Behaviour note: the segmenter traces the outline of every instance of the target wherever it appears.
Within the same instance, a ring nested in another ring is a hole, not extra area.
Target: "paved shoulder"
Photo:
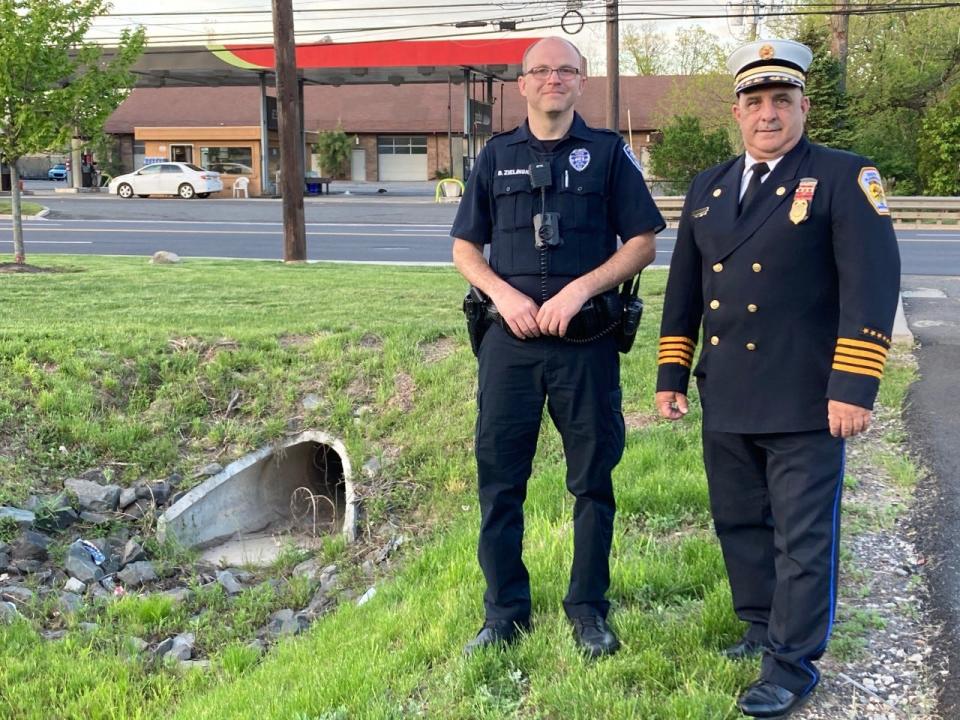
[[[960,411],[960,277],[904,276],[902,282],[904,305],[910,327],[918,342],[917,353],[920,379],[912,386],[908,396],[906,417],[911,443],[921,454],[922,464],[930,471],[919,487],[916,526],[920,548],[929,557],[931,597],[935,620],[943,627],[940,647],[951,668],[951,677],[945,684],[940,710],[943,717],[960,717],[960,622],[960,506]]]

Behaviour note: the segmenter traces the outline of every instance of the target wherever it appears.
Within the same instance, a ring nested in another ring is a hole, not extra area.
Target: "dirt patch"
[[[384,342],[382,338],[372,333],[367,333],[362,336],[358,342],[359,347],[366,349],[378,350],[382,350]]]
[[[624,420],[627,431],[641,430],[657,422],[657,416],[651,413],[646,413],[636,412],[634,413],[624,413]]]
[[[278,338],[278,345],[283,349],[305,347],[313,344],[316,336],[308,335],[286,335]]]
[[[419,349],[423,353],[424,361],[429,364],[438,362],[450,356],[456,350],[457,344],[453,338],[447,337],[442,337],[432,342],[427,342],[419,344]]]
[[[50,273],[65,272],[65,270],[54,268],[46,268],[25,264],[21,264],[10,262],[0,263],[0,273],[5,273],[9,274],[18,273],[30,274],[41,273]]]
[[[394,379],[395,387],[395,391],[388,404],[389,407],[401,410],[403,412],[409,412],[414,407],[414,398],[416,390],[416,386],[414,380],[410,375],[401,372],[396,374]]]
[[[181,338],[172,338],[169,342],[170,347],[177,352],[194,352],[201,356],[204,362],[209,362],[215,358],[221,351],[228,350],[237,350],[239,346],[237,342],[229,339],[221,339],[212,343],[208,343],[198,338],[189,336]]]

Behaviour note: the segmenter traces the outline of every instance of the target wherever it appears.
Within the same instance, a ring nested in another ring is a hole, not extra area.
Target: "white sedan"
[[[211,193],[222,191],[223,185],[219,173],[204,169],[191,163],[171,162],[164,162],[147,165],[132,173],[118,176],[112,179],[109,184],[109,193],[118,195],[122,198],[129,198],[134,196],[145,197],[152,195],[177,195],[186,200],[194,197],[207,198]]]

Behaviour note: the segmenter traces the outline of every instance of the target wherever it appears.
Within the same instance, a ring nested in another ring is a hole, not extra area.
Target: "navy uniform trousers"
[[[841,502],[844,468],[844,441],[831,436],[828,430],[752,435],[704,430],[703,447],[712,514],[728,572],[736,616],[750,624],[746,637],[765,646],[762,677],[803,696],[820,680],[813,662],[823,655],[832,627],[836,605]]]
[[[567,464],[566,486],[574,498],[574,553],[570,583],[563,605],[569,618],[591,615],[606,617],[609,605],[604,597],[610,581],[608,562],[612,541],[615,505],[611,473],[621,458],[625,443],[619,376],[619,358],[613,337],[608,336],[583,345],[545,337],[517,341],[496,324],[485,335],[479,352],[478,415],[476,430],[476,451],[481,519],[478,556],[487,584],[484,600],[487,619],[527,623],[531,610],[530,578],[521,556],[524,527],[523,505],[541,424],[544,403],[561,436]]]

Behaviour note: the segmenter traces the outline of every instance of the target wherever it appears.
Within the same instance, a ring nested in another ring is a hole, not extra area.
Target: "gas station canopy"
[[[511,37],[491,39],[394,40],[370,42],[305,44],[296,46],[296,62],[300,76],[309,84],[337,86],[349,84],[384,84],[462,82],[466,70],[475,76],[511,81],[520,74],[523,52],[537,37]],[[262,74],[274,72],[274,49],[272,45],[254,45],[249,44],[151,48],[146,52],[132,69],[137,78],[137,87],[229,86],[258,85]]]

